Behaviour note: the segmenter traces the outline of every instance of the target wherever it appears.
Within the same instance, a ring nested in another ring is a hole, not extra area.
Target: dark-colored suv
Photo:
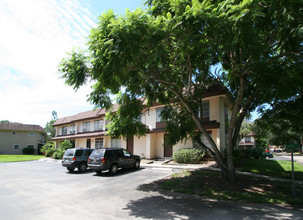
[[[88,167],[94,170],[98,174],[102,172],[102,171],[109,170],[109,172],[113,174],[117,172],[119,167],[120,168],[134,168],[139,169],[140,165],[140,157],[136,155],[132,155],[131,153],[124,149],[120,148],[106,148],[102,149],[95,149],[90,156],[88,160]]]
[[[77,168],[79,172],[83,172],[87,170],[87,162],[90,155],[93,151],[93,149],[85,148],[70,148],[72,149],[67,149],[63,156],[62,162],[62,166],[67,168],[68,171],[72,171],[76,168]]]

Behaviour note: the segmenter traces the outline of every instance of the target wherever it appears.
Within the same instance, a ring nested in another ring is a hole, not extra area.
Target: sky
[[[0,0],[0,28],[1,32],[0,37],[0,120],[8,120],[12,122],[19,122],[25,124],[35,124],[45,127],[46,123],[52,119],[52,111],[56,111],[59,118],[77,114],[84,111],[92,110],[94,106],[87,102],[87,96],[91,91],[89,85],[82,87],[75,92],[73,89],[65,84],[58,71],[58,66],[60,62],[72,48],[77,47],[84,48],[91,29],[96,26],[99,16],[104,12],[112,8],[116,14],[124,14],[127,7],[132,11],[139,7],[143,6],[143,1],[139,0],[47,0]]]

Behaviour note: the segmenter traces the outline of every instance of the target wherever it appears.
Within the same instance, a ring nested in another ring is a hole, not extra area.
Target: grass
[[[3,162],[15,162],[26,161],[39,160],[41,158],[46,157],[42,155],[0,155],[0,163]]]
[[[275,181],[247,176],[241,175],[237,176],[237,180],[233,183],[229,183],[220,177],[220,173],[213,171],[197,170],[193,171],[183,170],[182,172],[174,174],[169,178],[156,182],[161,189],[190,194],[197,195],[220,200],[239,200],[247,202],[262,203],[284,204],[297,205],[303,205],[303,184],[296,184],[296,197],[292,198],[292,191],[291,184],[288,182]]]
[[[265,175],[275,177],[290,179],[292,178],[292,174],[291,161],[286,161],[266,160],[248,160],[243,163],[242,164],[240,168],[238,169],[239,171],[248,172]],[[303,166],[295,162],[294,163],[295,179],[298,180],[303,180]]]

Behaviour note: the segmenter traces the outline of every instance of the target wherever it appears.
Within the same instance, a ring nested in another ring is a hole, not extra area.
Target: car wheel
[[[81,172],[85,172],[87,169],[87,164],[85,163],[80,163],[78,167],[78,171]]]
[[[74,171],[75,168],[68,167],[67,170],[70,172]]]
[[[140,167],[140,161],[136,160],[134,166],[135,169],[139,169]]]
[[[110,168],[109,172],[113,174],[115,174],[118,170],[118,166],[115,164],[113,164]]]

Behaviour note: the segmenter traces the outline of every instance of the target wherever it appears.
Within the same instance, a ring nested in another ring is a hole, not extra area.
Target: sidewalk
[[[173,162],[170,158],[167,159],[155,160],[141,159],[141,166],[144,167],[162,168],[177,169],[195,169],[208,168],[212,170],[217,170],[219,169],[215,168],[214,167],[216,163],[214,161],[210,161],[205,163],[199,164],[181,164]]]

